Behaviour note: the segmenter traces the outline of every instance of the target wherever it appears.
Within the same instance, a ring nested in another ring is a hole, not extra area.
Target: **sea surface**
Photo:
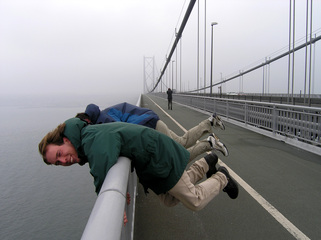
[[[96,199],[93,182],[87,163],[85,166],[73,165],[68,167],[56,166],[46,166],[38,152],[38,144],[44,135],[69,118],[73,117],[79,112],[83,112],[89,103],[96,103],[101,109],[122,102],[136,103],[140,95],[114,96],[109,95],[96,96],[83,95],[55,96],[0,96],[0,110],[1,114],[0,121],[0,240],[41,239],[47,240],[60,239],[76,240],[80,239]]]

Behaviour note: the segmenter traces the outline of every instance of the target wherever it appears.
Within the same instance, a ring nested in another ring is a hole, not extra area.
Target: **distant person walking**
[[[168,109],[171,110],[172,110],[172,92],[171,88],[168,88],[167,94],[168,96]]]

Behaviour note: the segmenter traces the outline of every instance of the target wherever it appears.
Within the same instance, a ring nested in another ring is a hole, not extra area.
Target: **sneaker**
[[[227,147],[226,148],[225,144],[221,143],[218,137],[213,133],[211,133],[207,139],[207,140],[210,144],[212,148],[212,149],[217,150],[221,152],[222,152],[223,155],[227,157],[229,155]]]
[[[209,167],[209,169],[207,173],[206,172],[206,177],[208,178],[210,177],[217,172],[216,165],[218,161],[218,156],[214,153],[210,153],[212,154],[209,154],[204,157]]]
[[[238,189],[238,185],[236,181],[231,177],[228,171],[225,167],[222,166],[218,168],[218,171],[224,174],[226,177],[228,181],[227,185],[226,186],[223,190],[225,192],[226,192],[231,199],[236,199],[238,196],[239,191]]]
[[[225,130],[225,126],[223,122],[220,117],[221,116],[218,116],[215,112],[213,115],[208,118],[208,119],[211,123],[211,125],[215,127],[219,127],[223,130]]]

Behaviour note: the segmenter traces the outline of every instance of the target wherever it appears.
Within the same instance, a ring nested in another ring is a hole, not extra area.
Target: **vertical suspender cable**
[[[291,52],[290,54],[291,48],[291,22],[292,4],[292,0],[289,0],[289,47],[288,64],[288,82],[287,99],[287,103],[289,104],[290,87],[290,76],[291,70],[290,72],[291,67],[291,63],[290,65],[291,59]]]

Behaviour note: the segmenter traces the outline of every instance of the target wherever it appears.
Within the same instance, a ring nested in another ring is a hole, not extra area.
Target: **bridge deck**
[[[185,208],[181,204],[172,208],[167,208],[160,204],[156,195],[151,192],[146,197],[139,183],[136,210],[134,239],[141,240],[151,239],[155,240],[180,239],[184,240],[209,239],[295,239],[294,234],[299,238],[319,239],[321,235],[321,173],[321,160],[320,156],[301,150],[281,142],[247,130],[229,123],[225,121],[226,131],[215,130],[221,141],[225,143],[229,150],[230,154],[227,158],[218,152],[219,158],[237,174],[244,182],[240,188],[239,198],[235,200],[230,200],[226,193],[222,193],[216,198],[204,209],[198,212],[193,212]],[[155,97],[143,95],[142,100],[142,106],[154,110],[167,125],[178,134],[183,134],[182,130],[155,105],[153,100],[187,130],[209,116],[174,103],[172,111],[167,109],[167,101]],[[257,201],[249,194],[251,186],[259,195],[258,197],[272,213],[274,217]]]

